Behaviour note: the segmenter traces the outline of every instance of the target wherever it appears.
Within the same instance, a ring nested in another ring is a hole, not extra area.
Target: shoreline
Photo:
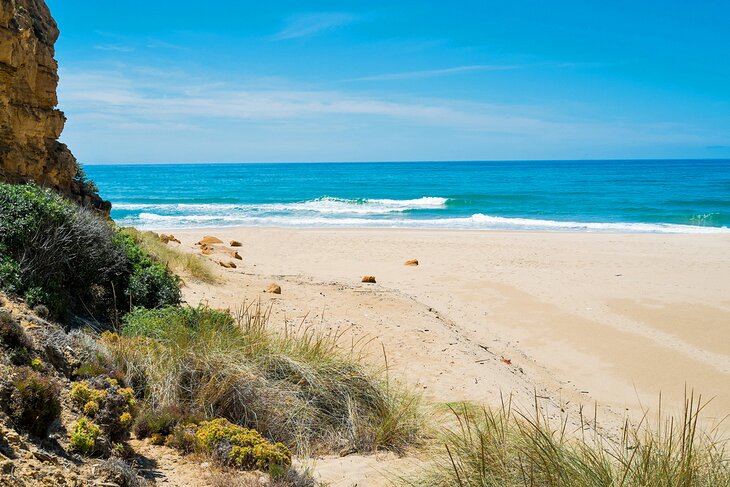
[[[203,301],[215,306],[232,307],[258,299],[273,304],[273,318],[296,320],[305,316],[321,321],[318,326],[356,326],[354,336],[371,338],[386,345],[391,366],[409,383],[424,387],[426,397],[437,402],[456,400],[480,401],[495,405],[500,393],[516,391],[527,400],[531,387],[545,391],[554,401],[589,404],[596,402],[620,415],[655,406],[660,393],[667,409],[676,409],[682,405],[685,384],[707,397],[715,396],[707,411],[718,420],[730,410],[730,343],[723,339],[730,330],[730,261],[730,235],[664,234],[628,234],[435,230],[427,229],[296,229],[236,227],[169,230],[182,241],[181,249],[195,252],[194,243],[205,234],[242,241],[237,269],[220,269],[227,281],[219,286],[191,284],[184,294],[191,305]],[[261,293],[268,283],[276,281],[285,289],[280,297]],[[375,274],[379,283],[372,286],[358,282],[364,274]],[[419,267],[407,267],[402,264],[409,258],[420,259]],[[515,367],[503,367],[498,358],[509,357]],[[422,346],[433,353],[422,357]]]

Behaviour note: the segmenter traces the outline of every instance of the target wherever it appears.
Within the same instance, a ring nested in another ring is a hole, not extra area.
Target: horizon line
[[[142,166],[165,165],[217,165],[268,164],[416,164],[439,163],[450,163],[511,162],[627,162],[631,161],[640,162],[658,162],[669,161],[673,162],[688,161],[725,161],[730,162],[730,157],[710,158],[606,158],[584,159],[571,158],[563,159],[466,159],[442,160],[438,159],[430,160],[399,160],[377,161],[360,160],[346,161],[274,161],[202,162],[130,162],[108,163],[81,163],[82,167],[93,166]]]

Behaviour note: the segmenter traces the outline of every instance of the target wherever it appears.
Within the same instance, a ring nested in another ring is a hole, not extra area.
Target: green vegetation
[[[64,318],[75,315],[102,322],[113,322],[118,315],[136,306],[155,307],[179,303],[180,298],[179,279],[162,264],[149,257],[130,236],[121,233],[109,222],[52,192],[33,185],[12,185],[0,183],[0,290],[25,298],[30,306],[45,305],[53,316]]]
[[[422,419],[418,398],[390,384],[382,372],[368,369],[354,350],[345,354],[336,347],[338,335],[302,331],[272,330],[267,324],[267,316],[257,305],[238,310],[235,316],[207,308],[171,307],[153,310],[138,309],[126,316],[122,336],[107,336],[105,340],[121,369],[126,371],[128,383],[134,384],[150,408],[157,410],[173,405],[207,418],[225,418],[237,424],[259,431],[265,436],[302,451],[372,451],[378,449],[401,451],[417,442],[421,433]]]
[[[12,381],[12,390],[9,405],[9,415],[17,425],[37,436],[44,437],[52,423],[59,418],[61,410],[60,398],[60,388],[53,380],[40,374],[29,367],[21,367]]]
[[[513,411],[509,405],[496,412],[488,409],[477,411],[466,406],[452,410],[460,427],[446,432],[442,438],[443,449],[431,469],[415,480],[403,481],[404,485],[432,485],[462,487],[485,487],[489,486],[522,487],[536,486],[547,487],[705,487],[730,485],[730,461],[723,443],[698,430],[698,421],[702,406],[691,397],[686,402],[684,417],[679,421],[669,418],[660,419],[660,425],[652,429],[643,419],[638,425],[626,422],[617,441],[585,423],[582,419],[575,432],[569,431],[566,417],[557,426],[541,414],[525,415]]]
[[[100,428],[91,421],[85,418],[80,418],[74,425],[70,435],[70,439],[71,447],[78,452],[87,455],[92,455],[99,452],[102,449],[101,444],[102,433]]]
[[[77,410],[89,418],[92,418],[107,439],[111,442],[125,439],[131,427],[136,410],[133,389],[121,387],[117,380],[104,376],[100,376],[95,378],[73,383],[69,398]]]
[[[155,260],[163,264],[168,268],[177,273],[185,275],[195,280],[207,283],[214,283],[218,282],[218,278],[207,261],[197,255],[182,251],[163,242],[155,232],[145,231],[140,231],[133,228],[125,228],[121,231],[128,235]]]
[[[192,415],[175,405],[169,405],[156,410],[148,408],[139,413],[133,427],[133,431],[138,438],[152,438],[153,443],[163,444],[165,438],[169,436],[178,425],[192,423],[197,424],[202,421],[201,417]]]
[[[257,432],[231,423],[227,420],[219,418],[211,421],[204,421],[198,425],[191,423],[177,426],[171,436],[168,444],[185,452],[193,451],[211,456],[223,465],[235,467],[244,470],[283,471],[291,465],[291,453],[287,447],[280,443],[271,443]]]

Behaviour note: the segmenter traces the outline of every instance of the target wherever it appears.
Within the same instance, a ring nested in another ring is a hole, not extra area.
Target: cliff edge
[[[58,82],[57,63],[54,57],[54,45],[60,33],[44,0],[0,0],[0,181],[15,183],[31,181],[43,186],[52,188],[83,205],[108,213],[111,205],[101,199],[93,185],[86,181],[75,158],[66,145],[58,141],[66,120],[64,113],[56,109],[57,101],[56,89]]]

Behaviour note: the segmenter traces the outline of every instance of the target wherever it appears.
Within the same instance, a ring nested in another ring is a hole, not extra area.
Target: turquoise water
[[[693,233],[730,232],[730,160],[693,160],[685,161],[557,161],[378,163],[140,165],[86,166],[87,173],[97,184],[103,196],[113,202],[112,217],[123,225],[151,228],[243,226],[337,227],[398,227],[578,231],[679,232]]]

